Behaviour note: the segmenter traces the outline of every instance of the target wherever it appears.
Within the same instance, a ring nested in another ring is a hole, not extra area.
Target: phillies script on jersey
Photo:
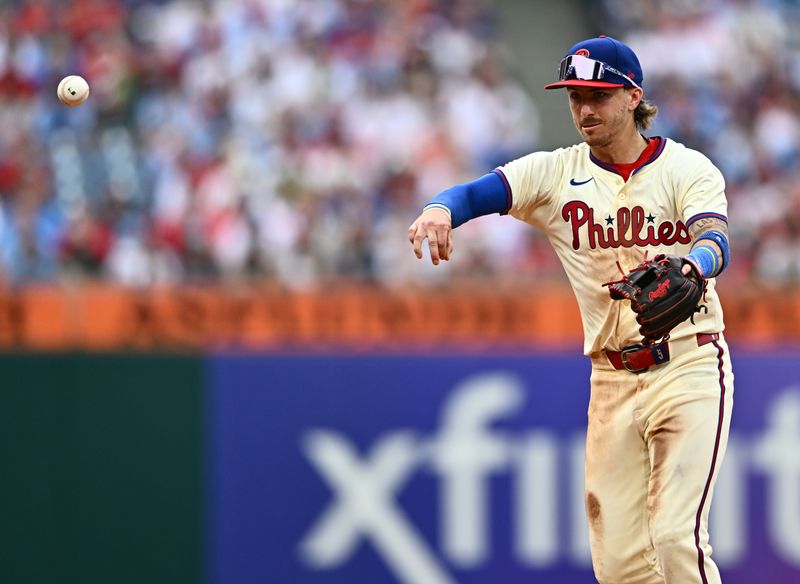
[[[688,244],[692,241],[684,222],[663,221],[656,226],[652,215],[645,216],[645,211],[640,205],[629,209],[623,206],[617,210],[616,220],[612,219],[609,226],[605,227],[594,220],[594,210],[582,201],[572,201],[564,205],[562,213],[563,220],[572,224],[572,247],[576,250],[580,248],[580,228],[587,224],[588,236],[588,244],[590,248],[644,247],[650,245],[672,245],[676,243]]]

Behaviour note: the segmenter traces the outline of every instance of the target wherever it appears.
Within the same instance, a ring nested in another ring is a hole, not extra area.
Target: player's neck
[[[634,125],[607,145],[601,146],[590,146],[592,153],[597,159],[609,164],[628,164],[636,162],[649,143],[638,131]]]

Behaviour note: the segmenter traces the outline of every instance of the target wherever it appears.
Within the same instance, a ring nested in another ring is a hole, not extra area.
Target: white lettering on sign
[[[391,431],[381,436],[367,454],[361,456],[346,435],[330,430],[312,429],[303,435],[302,450],[334,497],[318,516],[300,543],[301,559],[311,568],[322,570],[339,567],[349,562],[360,543],[369,542],[401,584],[455,584],[447,566],[463,570],[483,566],[491,560],[491,522],[506,521],[513,529],[513,556],[522,569],[547,569],[563,561],[585,568],[591,566],[585,515],[583,485],[584,431],[565,438],[543,429],[528,429],[516,436],[497,428],[499,422],[512,419],[523,407],[526,394],[521,378],[504,372],[477,375],[456,386],[443,407],[440,428],[428,437],[406,429]],[[741,562],[747,552],[748,523],[746,486],[749,473],[762,472],[768,480],[767,529],[777,556],[792,567],[800,567],[800,463],[800,386],[785,389],[767,408],[767,428],[755,436],[732,435],[715,490],[710,520],[714,557],[723,568]],[[439,478],[438,517],[440,540],[434,549],[398,502],[399,495],[413,477],[426,471]],[[506,473],[511,479],[512,518],[491,518],[491,477]]]
[[[406,480],[416,465],[414,438],[410,433],[396,432],[379,441],[369,461],[359,461],[350,445],[335,434],[317,430],[310,433],[306,438],[305,450],[309,459],[316,467],[338,497],[322,515],[309,535],[301,544],[301,549],[309,564],[318,568],[332,567],[345,562],[353,552],[361,536],[370,540],[400,581],[410,583],[449,584],[453,581],[436,560],[406,516],[397,506],[393,494]]]
[[[472,567],[484,563],[488,557],[489,507],[488,479],[491,474],[507,470],[511,459],[511,438],[488,428],[492,422],[509,417],[521,408],[525,390],[514,376],[499,374],[479,377],[462,384],[444,408],[441,429],[429,443],[430,462],[434,470],[442,479],[440,501],[443,548],[449,560],[459,567]]]
[[[792,387],[780,394],[767,408],[767,429],[753,445],[753,464],[767,475],[767,489],[768,497],[767,520],[768,532],[779,556],[792,566],[800,567],[800,484],[800,387]]]

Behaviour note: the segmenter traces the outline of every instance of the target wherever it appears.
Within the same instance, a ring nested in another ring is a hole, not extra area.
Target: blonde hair
[[[658,107],[653,103],[648,101],[643,97],[634,112],[634,120],[637,127],[641,130],[645,130],[649,128],[653,122],[658,112]]]

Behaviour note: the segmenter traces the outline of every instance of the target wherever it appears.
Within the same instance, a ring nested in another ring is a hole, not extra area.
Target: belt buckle
[[[627,359],[627,355],[634,352],[639,350],[645,348],[645,346],[641,344],[636,344],[623,348],[620,352],[621,361],[625,369],[630,372],[636,374],[648,371],[650,367],[646,367],[638,369],[633,369],[629,364]]]

